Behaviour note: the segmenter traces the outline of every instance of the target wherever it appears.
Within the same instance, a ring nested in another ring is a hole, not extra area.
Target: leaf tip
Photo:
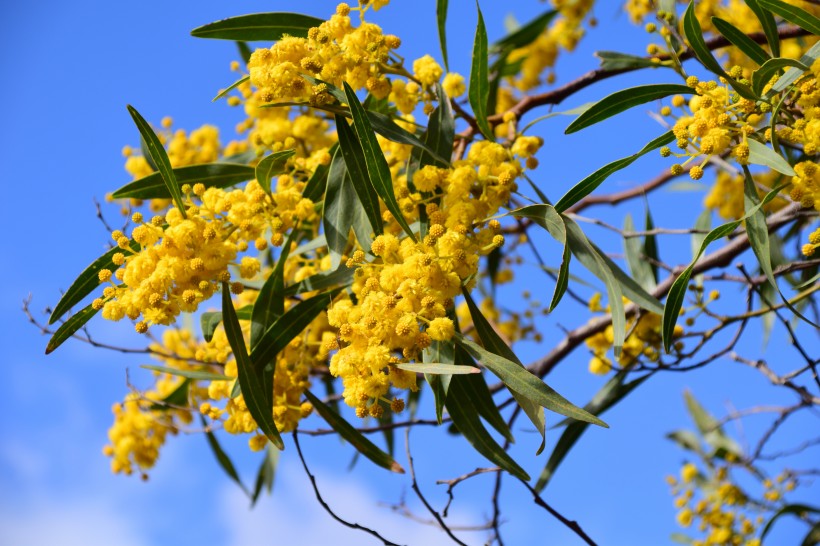
[[[401,474],[405,474],[405,470],[403,468],[398,462],[394,461],[392,461],[390,468],[390,470],[396,473]]]

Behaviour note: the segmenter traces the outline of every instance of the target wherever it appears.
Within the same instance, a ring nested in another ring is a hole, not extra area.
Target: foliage
[[[561,87],[553,87],[556,56],[573,49],[593,22],[593,1],[554,2],[552,8],[492,43],[479,6],[469,77],[444,70],[430,54],[409,63],[398,53],[402,40],[368,21],[388,0],[371,0],[352,7],[342,3],[327,20],[287,12],[243,15],[200,26],[192,36],[238,41],[245,62],[232,67],[241,75],[214,98],[245,109],[240,139],[221,147],[215,127],[173,132],[170,118],[154,127],[129,105],[142,144],[139,151],[126,147],[126,167],[135,179],[110,195],[126,209],[131,225],[112,233],[112,248],[83,271],[54,308],[48,324],[58,324],[45,351],[51,352],[72,336],[89,341],[82,330],[98,312],[104,320],[132,320],[137,333],[162,332],[146,349],[162,364],[145,366],[156,378],[153,390],[131,393],[116,408],[107,453],[114,472],[145,474],[155,464],[166,437],[198,417],[219,464],[253,501],[271,484],[289,431],[301,458],[297,434],[319,418],[362,455],[386,470],[405,473],[393,452],[395,430],[420,423],[415,412],[425,406],[502,472],[526,483],[538,502],[587,543],[594,543],[579,525],[556,512],[539,495],[590,425],[607,426],[601,417],[657,374],[684,372],[727,358],[755,369],[797,397],[794,405],[783,407],[754,450],[745,450],[723,430],[725,422],[743,417],[740,413],[718,421],[687,392],[686,403],[698,431],[675,431],[668,436],[694,459],[684,464],[680,478],[670,478],[681,527],[699,529],[676,538],[692,544],[758,544],[783,515],[807,522],[805,545],[816,542],[820,508],[785,500],[800,483],[800,470],[786,469],[772,479],[760,467],[768,439],[790,414],[820,405],[816,353],[797,336],[816,336],[820,228],[811,229],[820,209],[820,69],[820,9],[782,0],[704,1],[679,6],[673,1],[627,0],[625,10],[653,39],[644,57],[615,51],[597,52],[602,66]],[[525,133],[552,115],[539,113],[603,78],[656,67],[657,83],[628,87],[564,114],[574,116],[564,132],[573,134],[599,123],[615,128],[619,114],[639,106],[650,107],[667,130],[629,156],[599,167],[560,196],[552,195],[541,162],[556,160],[542,138]],[[568,296],[587,305],[590,316],[542,358],[526,366],[511,347],[520,340],[541,341],[533,316],[540,305],[525,293],[521,312],[496,294],[523,260],[536,260],[555,283],[546,313],[560,314]],[[703,212],[690,229],[658,228],[647,204],[641,232],[627,215],[623,229],[578,214],[594,205],[636,200],[687,175],[702,184],[713,177]],[[795,371],[734,353],[738,342],[758,319],[768,331],[778,319],[804,362]],[[509,452],[514,423],[522,411],[541,436],[540,455],[551,420],[563,429],[536,482]],[[549,372],[586,347],[591,372],[608,378],[589,404],[569,400],[544,381]],[[619,193],[605,189],[609,176],[658,151],[661,157],[680,159],[656,178]],[[250,450],[265,451],[253,488],[246,487],[214,431],[247,436]],[[625,268],[603,249],[608,241],[580,225],[589,222],[608,228],[622,238]],[[747,309],[718,307],[717,282],[732,282],[746,294]],[[445,68],[454,60],[447,52],[448,1],[437,1],[435,22]],[[727,266],[749,249],[760,271],[729,272]],[[661,259],[679,252],[681,234],[691,236],[692,260],[682,264]],[[417,488],[410,459],[413,488],[449,537],[462,543]],[[385,434],[385,449],[364,435],[373,421]],[[759,485],[760,499],[738,486],[738,472]],[[180,319],[198,313],[202,329],[197,333]],[[501,543],[496,504],[490,540]],[[596,278],[607,297],[588,290],[587,278]],[[245,41],[276,42],[251,51]],[[712,229],[713,210],[725,222]],[[82,311],[69,311],[94,294]]]

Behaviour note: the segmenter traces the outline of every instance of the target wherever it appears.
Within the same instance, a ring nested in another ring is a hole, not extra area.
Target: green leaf
[[[189,402],[189,387],[190,381],[187,379],[180,383],[173,391],[160,401],[152,403],[149,407],[150,410],[163,412],[174,408],[175,407],[187,407]]]
[[[473,407],[478,411],[479,415],[510,443],[515,443],[514,438],[506,422],[494,401],[483,374],[468,374],[466,375],[454,375],[450,384],[450,388],[462,390],[469,399]],[[452,346],[454,350],[454,363],[463,366],[477,367],[476,363],[464,349],[452,342]]]
[[[496,52],[501,51],[509,51],[524,47],[536,40],[558,13],[557,10],[552,9],[543,13],[527,23],[519,27],[503,38],[494,43],[491,49]]]
[[[98,274],[100,270],[107,269],[114,271],[117,267],[112,260],[113,255],[123,250],[116,247],[111,249],[97,259],[84,270],[71,285],[62,296],[49,317],[48,324],[53,324],[67,312],[72,307],[100,286]],[[135,252],[140,251],[140,245],[132,240],[129,242],[131,250]]]
[[[229,285],[223,282],[222,289],[222,310],[226,335],[230,345],[236,361],[239,385],[248,410],[258,426],[273,444],[280,450],[284,449],[284,444],[273,418],[272,392],[266,393],[263,387],[264,381],[247,352],[243,335],[231,298]]]
[[[658,279],[658,264],[660,261],[656,235],[647,235],[644,240],[644,254],[651,260],[650,264],[653,274],[654,281],[657,283]],[[645,230],[650,231],[655,228],[648,202],[645,205]]]
[[[752,89],[758,95],[762,94],[763,89],[773,76],[781,70],[791,67],[797,68],[801,73],[806,71],[810,68],[797,60],[786,58],[774,58],[768,60],[752,74]]]
[[[425,379],[434,395],[435,403],[436,416],[438,424],[442,424],[444,407],[452,380],[453,374],[449,372],[445,372],[440,374],[428,372],[424,374]],[[455,358],[454,353],[455,346],[453,342],[434,341],[424,350],[422,354],[424,366],[434,363],[444,363],[453,367]]]
[[[146,144],[147,151],[155,164],[169,193],[173,199],[183,218],[187,218],[185,205],[182,199],[182,194],[167,154],[161,142],[153,130],[136,109],[129,105],[126,106],[128,110]]]
[[[375,235],[383,234],[383,226],[378,196],[371,182],[370,182],[363,150],[353,130],[342,116],[336,115],[336,123],[340,147],[348,173]]]
[[[608,428],[608,425],[593,415],[572,404],[537,377],[518,363],[493,353],[466,338],[457,332],[454,339],[466,352],[490,370],[513,391],[552,411],[576,419],[593,423]]]
[[[221,98],[225,96],[232,90],[236,88],[245,82],[249,81],[250,77],[249,75],[246,75],[236,81],[226,88],[220,91],[211,101],[214,102]]]
[[[397,364],[396,367],[407,371],[418,373],[433,374],[437,375],[446,374],[465,374],[480,373],[480,369],[474,367],[443,363],[432,363],[415,363]]]
[[[323,204],[322,222],[327,246],[331,259],[331,269],[337,269],[341,263],[341,259],[347,247],[350,230],[358,216],[360,210],[366,221],[366,216],[358,199],[352,182],[348,178],[347,172],[342,155],[338,152],[332,157],[325,196]]]
[[[207,441],[213,453],[221,467],[230,478],[239,485],[246,494],[250,494],[242,482],[236,469],[230,458],[220,445],[215,435],[208,427],[204,417],[200,415],[200,420],[205,431]]]
[[[489,81],[488,56],[488,44],[486,30],[483,16],[477,1],[476,5],[478,13],[478,19],[472,53],[472,62],[469,83],[468,94],[469,102],[472,108],[477,125],[483,135],[489,140],[495,140],[494,133],[487,119],[488,115]]]
[[[326,180],[329,170],[329,166],[319,164],[313,174],[306,184],[303,193],[303,197],[307,198],[315,202],[320,200],[326,189]],[[339,144],[335,143],[328,151],[329,155],[332,157],[338,149]]]
[[[307,389],[304,394],[320,415],[340,436],[356,448],[358,452],[365,456],[376,464],[393,472],[404,474],[404,469],[389,455],[383,451],[360,433],[341,416],[332,410],[317,397]]]
[[[255,170],[256,179],[266,193],[270,194],[272,177],[286,172],[287,160],[295,154],[295,149],[290,149],[272,153],[261,160]]]
[[[284,292],[286,296],[293,296],[302,293],[348,286],[352,283],[354,271],[354,269],[341,266],[337,270],[329,272],[318,273],[286,287]]]
[[[234,40],[241,41],[277,41],[286,35],[297,37],[306,38],[309,29],[321,25],[324,21],[315,17],[294,13],[279,12],[281,13],[260,13],[243,15],[225,19],[198,27],[191,31],[192,36],[201,38]]]
[[[702,30],[695,11],[694,5],[694,1],[691,1],[684,14],[682,24],[682,28],[684,36],[688,42],[696,58],[710,71],[720,76],[727,76],[722,67],[713,56],[704,39]]]
[[[599,416],[619,402],[650,377],[649,373],[629,383],[624,383],[628,372],[621,371],[610,379],[584,408],[590,413]],[[569,421],[566,428],[559,438],[534,488],[539,492],[543,490],[549,482],[560,464],[588,427],[588,423],[573,421]]]
[[[318,294],[292,307],[275,321],[261,336],[251,355],[251,359],[257,370],[272,366],[278,353],[299,334],[323,311],[330,305],[333,299],[338,294],[339,288],[333,291]]]
[[[612,174],[630,165],[639,158],[646,154],[670,143],[675,139],[673,131],[669,131],[652,140],[638,152],[630,156],[612,162],[597,170],[572,187],[555,205],[555,209],[559,212],[563,212],[591,193],[607,179]],[[583,114],[577,119],[581,119]]]
[[[263,488],[267,490],[268,494],[272,492],[276,471],[278,466],[279,452],[277,449],[273,449],[267,445],[263,459],[258,471],[253,493],[251,497],[251,507],[255,504],[259,497]]]
[[[714,16],[710,18],[715,27],[728,41],[734,45],[753,61],[759,65],[764,65],[771,57],[762,47],[755,42],[745,33],[727,21],[718,17]]]
[[[785,72],[773,85],[767,96],[770,97],[784,90],[801,77],[804,73],[803,69],[792,67]],[[820,42],[817,42],[805,53],[801,57],[799,61],[802,65],[810,67],[820,55]]]
[[[224,188],[252,179],[254,175],[254,168],[247,165],[232,163],[212,163],[180,167],[173,170],[174,176],[178,184],[190,183],[188,184],[201,183],[207,187]],[[117,199],[124,198],[147,199],[160,199],[172,197],[162,176],[158,171],[147,176],[131,182],[113,192],[112,196]]]
[[[636,281],[644,288],[648,291],[652,291],[656,287],[656,283],[653,270],[644,253],[644,248],[639,237],[627,237],[623,239],[626,259],[630,272]],[[625,232],[635,232],[635,226],[631,216],[627,214],[624,220],[624,224],[623,228]]]
[[[597,102],[574,120],[565,130],[565,134],[570,134],[597,123],[633,107],[676,94],[694,94],[695,90],[685,85],[673,84],[651,84],[622,90],[614,93]]]
[[[424,139],[425,144],[439,156],[445,158],[452,157],[455,132],[455,121],[449,97],[441,86],[436,86],[439,99],[439,103],[431,115]],[[420,164],[424,165],[431,164],[446,168],[450,162],[442,162],[434,157],[428,159],[426,154],[422,154]]]
[[[599,69],[606,71],[628,70],[644,68],[659,68],[668,66],[661,63],[654,62],[649,58],[611,51],[597,51],[593,54],[601,60]]]
[[[550,391],[560,398],[558,394],[528,372],[512,350],[498,334],[477,306],[467,290],[463,287],[462,292],[468,307],[475,329],[485,349],[500,358],[514,365],[519,370],[523,370]],[[536,428],[541,436],[541,443],[535,455],[541,454],[545,446],[546,417],[543,408],[544,404],[525,394],[516,389],[505,381],[516,401]],[[483,363],[497,375],[500,375],[482,360],[462,346],[470,355]],[[463,338],[457,338],[456,343]]]
[[[528,482],[530,477],[522,467],[495,441],[482,424],[477,411],[473,406],[474,402],[460,384],[455,380],[466,376],[457,376],[453,381],[446,403],[448,412],[455,426],[468,442],[482,455],[492,462],[513,475]]]
[[[355,128],[364,156],[369,180],[376,192],[385,204],[387,208],[411,239],[416,240],[415,236],[407,223],[395,197],[391,172],[383,153],[379,145],[365,110],[359,101],[354,90],[344,81],[344,88],[353,119]]]
[[[820,542],[820,522],[815,522],[801,543],[801,546],[817,546]]]
[[[187,370],[155,365],[142,365],[139,367],[146,369],[167,374],[196,380],[213,381],[229,381],[235,379],[225,375],[211,372],[196,370]]]
[[[200,317],[201,328],[205,341],[209,342],[212,340],[215,330],[222,321],[222,313],[218,311],[211,312],[206,312],[201,314]],[[251,320],[253,305],[247,305],[236,311],[239,320]]]
[[[549,113],[538,117],[531,121],[520,130],[521,134],[525,133],[532,127],[541,121],[554,117],[563,115],[572,116],[576,116],[581,114],[587,110],[595,104],[594,102],[589,102],[581,105],[570,110]]]
[[[705,456],[701,448],[699,437],[694,432],[686,430],[678,430],[666,435],[666,438],[672,440],[682,448]]]
[[[436,0],[436,12],[438,32],[439,40],[445,69],[449,72],[449,68],[446,37],[446,23],[448,7],[448,0]]]
[[[719,421],[704,408],[700,404],[689,391],[685,390],[684,395],[688,411],[699,431],[706,441],[714,451],[713,456],[725,459],[727,453],[731,453],[736,459],[742,457],[742,450],[739,445],[726,435],[721,426]]]
[[[90,304],[73,315],[62,324],[51,337],[46,347],[45,354],[49,354],[57,348],[66,340],[72,336],[90,320],[97,312]]]
[[[573,253],[590,272],[604,282],[607,292],[613,331],[613,347],[615,356],[619,357],[624,343],[626,327],[624,306],[621,287],[614,277],[612,270],[604,260],[600,250],[594,247],[577,224],[567,217],[563,217],[567,229],[568,245]]]
[[[752,139],[748,139],[747,143],[749,147],[749,155],[748,162],[754,164],[766,166],[776,171],[789,176],[795,176],[796,174],[794,170],[784,158],[773,150],[765,145]]]
[[[260,290],[253,305],[251,317],[250,344],[252,352],[256,349],[263,335],[270,326],[284,314],[284,271],[291,245],[297,234],[298,230],[295,226],[283,246],[274,268]]]
[[[746,4],[755,14],[760,22],[773,56],[780,57],[780,42],[777,25],[771,13],[761,7],[758,0],[746,0]]]
[[[237,41],[236,43],[240,56],[246,66],[249,63],[252,52],[248,44],[242,41]]]
[[[820,19],[808,12],[796,6],[791,5],[779,0],[757,0],[761,7],[768,9],[773,13],[815,35],[820,35]]]

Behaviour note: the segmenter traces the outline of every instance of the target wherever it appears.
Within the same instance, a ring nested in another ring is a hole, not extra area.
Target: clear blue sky
[[[236,77],[227,67],[237,56],[232,43],[190,38],[191,28],[228,16],[261,11],[302,10],[321,17],[331,14],[336,0],[300,3],[245,1],[156,2],[52,2],[5,2],[0,9],[5,24],[0,39],[0,65],[5,80],[0,90],[0,153],[5,191],[0,302],[6,383],[0,452],[0,543],[17,546],[47,544],[121,545],[224,544],[376,544],[365,535],[349,531],[332,521],[315,502],[292,445],[283,454],[273,498],[263,498],[254,512],[217,466],[201,435],[171,437],[149,482],[112,475],[101,452],[111,420],[110,406],[126,393],[126,368],[136,383],[145,382],[138,367],[147,359],[97,350],[72,340],[48,358],[43,355],[46,339],[24,319],[20,304],[30,293],[35,314],[55,302],[77,273],[101,253],[108,235],[96,217],[93,201],[127,181],[120,149],[138,141],[124,104],[133,104],[152,122],[171,114],[177,127],[192,129],[206,122],[220,126],[224,143],[231,137],[239,113],[209,99]],[[546,490],[546,499],[604,545],[664,544],[677,528],[664,475],[676,472],[686,455],[662,437],[670,430],[689,426],[681,392],[688,387],[713,411],[722,414],[730,407],[791,403],[789,394],[770,388],[763,377],[726,360],[696,372],[658,376],[605,417],[612,428],[590,430]],[[447,538],[436,530],[408,522],[380,504],[398,502],[402,491],[411,499],[407,476],[390,475],[362,461],[350,472],[351,449],[332,437],[304,440],[303,444],[327,499],[343,517],[374,526],[398,542],[440,544]],[[540,156],[539,183],[552,199],[604,162],[632,153],[662,130],[641,110],[570,137],[561,135],[566,117],[543,123],[547,144]],[[443,430],[414,430],[412,440],[420,482],[437,507],[445,502],[444,488],[433,483],[489,464]],[[563,56],[557,70],[561,82],[594,67],[593,50],[610,49],[640,54],[647,35],[628,26],[614,3],[601,2],[596,12],[600,23],[573,55]],[[521,486],[508,480],[504,493],[507,544],[579,544],[577,539],[535,506]],[[402,54],[410,60],[428,52],[439,58],[433,1],[394,0],[394,4],[369,18],[403,39]],[[579,349],[549,377],[549,383],[579,405],[585,403],[603,382],[586,371],[587,353]],[[467,74],[476,12],[471,0],[450,1],[450,60],[455,70]],[[689,226],[701,210],[702,193],[657,194],[649,198],[660,224],[671,227]],[[492,478],[480,476],[458,493],[453,519],[466,524],[478,524],[488,512]],[[501,37],[507,10],[514,6],[521,22],[546,8],[541,1],[483,3],[490,39]],[[600,83],[567,101],[566,109],[599,98],[620,87],[657,81],[669,75],[644,73]],[[649,158],[609,179],[607,188],[624,188],[658,172],[666,162]],[[536,438],[519,422],[515,455],[534,477],[547,459],[534,457]],[[125,324],[92,323],[94,337],[132,347],[140,343]],[[545,352],[562,336],[555,321],[545,322],[545,343],[516,347],[525,363]],[[798,417],[783,428],[772,447],[795,445],[817,421]],[[248,482],[258,465],[241,440],[222,439]],[[552,283],[531,267],[517,278],[543,300],[552,292]],[[583,310],[567,299],[559,310],[559,325],[570,328],[586,320]],[[775,329],[766,358],[793,359],[782,331]],[[688,260],[689,243],[678,240],[678,250],[664,250],[664,257],[677,264]],[[772,544],[795,544],[798,530],[784,522]],[[754,324],[742,348],[754,356],[761,340]],[[619,225],[627,209],[589,211]],[[755,417],[744,424],[751,440],[767,422]],[[614,253],[621,246],[592,228],[588,231]],[[789,460],[794,466],[811,466],[812,452]],[[817,486],[803,492],[803,501],[820,501]],[[480,544],[484,534],[464,535],[469,543]],[[816,354],[820,349],[815,336],[808,347]],[[739,301],[727,293],[725,306]]]

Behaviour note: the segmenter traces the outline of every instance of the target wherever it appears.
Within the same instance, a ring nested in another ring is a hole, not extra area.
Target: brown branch
[[[603,315],[571,331],[567,335],[550,353],[530,364],[528,368],[531,372],[540,377],[544,377],[561,361],[588,338],[605,330],[612,323],[611,315]],[[725,267],[738,255],[749,248],[749,241],[746,234],[742,233],[720,249],[703,257],[695,265],[691,274],[695,275],[717,267]],[[770,216],[767,220],[769,231],[775,230],[794,219],[799,211],[799,204],[786,208]],[[660,298],[667,293],[678,276],[685,268],[681,266],[675,269],[676,274],[670,275],[659,284],[652,293],[653,297]],[[638,311],[638,306],[630,303],[625,310],[628,317]]]
[[[446,492],[449,498],[447,503],[442,511],[443,516],[447,517],[449,508],[454,499],[453,490],[455,486],[464,481],[475,476],[487,473],[498,472],[502,469],[498,467],[493,467],[489,468],[478,468],[468,473],[453,479],[447,480],[437,480],[436,484],[444,485],[445,483],[448,487]]]
[[[315,477],[310,471],[308,467],[300,446],[298,438],[298,430],[293,430],[293,438],[296,449],[305,471],[311,482],[316,498],[320,504],[331,517],[345,526],[350,528],[363,531],[381,540],[384,545],[389,546],[399,546],[399,545],[384,538],[375,530],[365,527],[357,523],[352,523],[345,520],[336,515],[321,495],[318,488]]]
[[[519,480],[530,492],[533,496],[535,503],[548,511],[551,515],[557,519],[582,539],[587,544],[591,546],[596,546],[596,543],[587,535],[576,521],[570,520],[549,505],[530,484],[523,480],[519,479]]]

